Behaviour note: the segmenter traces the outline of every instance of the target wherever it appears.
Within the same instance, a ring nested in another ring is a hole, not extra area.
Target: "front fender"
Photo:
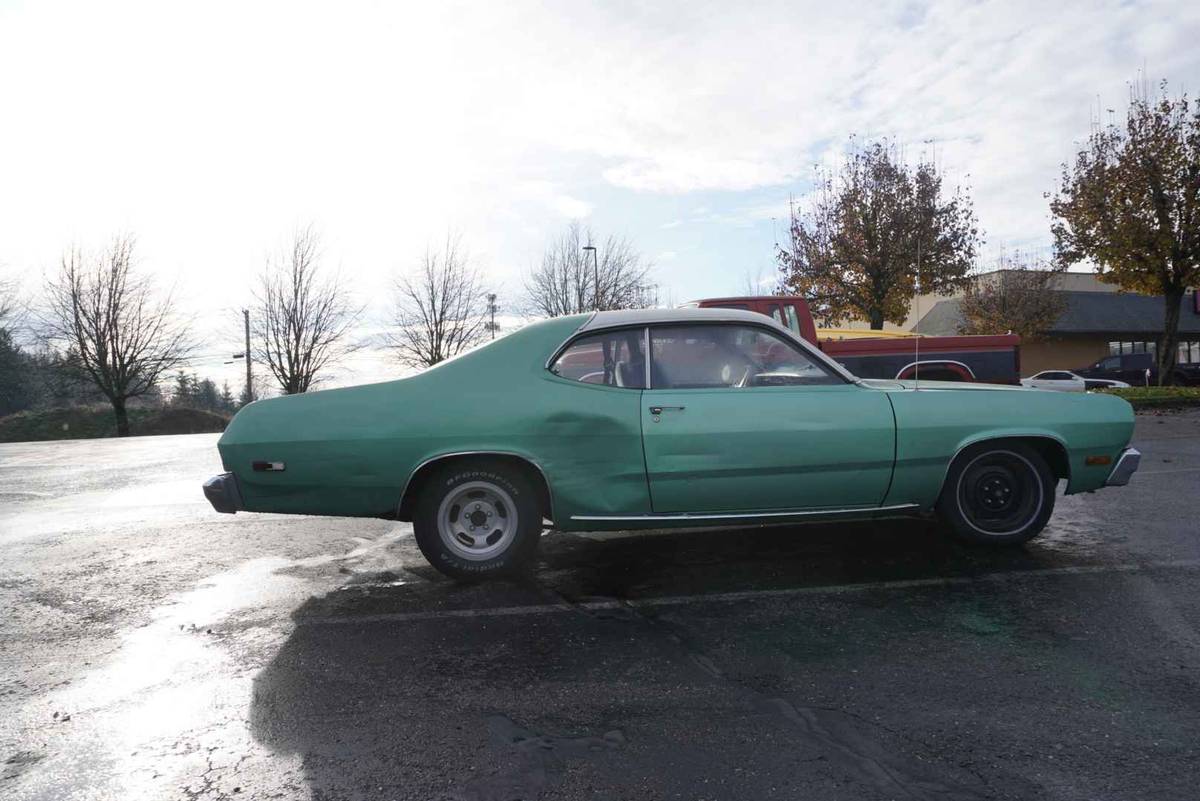
[[[1133,410],[1124,400],[1106,395],[1060,393],[1031,390],[936,390],[890,392],[897,423],[896,469],[885,504],[915,503],[929,509],[936,502],[951,462],[962,449],[984,441],[1008,438],[1038,438],[1056,443],[1066,452],[1068,473],[1067,494],[1099,489],[1133,433]],[[1087,465],[1086,458],[1095,455],[1110,456],[1110,464]]]

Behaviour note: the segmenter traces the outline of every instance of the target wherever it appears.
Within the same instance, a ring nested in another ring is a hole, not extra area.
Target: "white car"
[[[1022,379],[1021,384],[1026,387],[1051,390],[1073,392],[1083,392],[1087,390],[1108,387],[1129,387],[1127,383],[1119,381],[1103,379],[1088,379],[1069,371],[1058,371],[1052,370],[1040,372],[1029,378]]]

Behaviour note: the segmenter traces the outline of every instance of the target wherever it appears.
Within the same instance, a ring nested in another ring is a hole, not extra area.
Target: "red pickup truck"
[[[755,311],[774,318],[839,362],[855,375],[865,378],[910,379],[918,376],[929,380],[962,381],[1020,385],[1019,335],[918,337],[871,337],[840,339],[819,336],[805,299],[794,296],[749,296],[705,299],[684,304],[691,307],[731,308]]]

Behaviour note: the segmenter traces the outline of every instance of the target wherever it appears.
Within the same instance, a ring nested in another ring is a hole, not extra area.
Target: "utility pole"
[[[599,284],[598,261],[597,249],[590,242],[581,249],[586,252],[590,251],[593,257],[594,269],[594,310],[599,310],[600,306],[600,291]]]
[[[488,303],[488,311],[490,316],[490,320],[486,325],[487,330],[491,331],[491,337],[494,341],[498,328],[495,319],[495,314],[497,310],[496,300],[498,296],[494,293],[490,293],[486,295]]]
[[[225,365],[232,364],[234,360],[241,358],[245,358],[246,370],[246,380],[244,393],[242,398],[244,406],[253,401],[252,386],[252,373],[250,349],[250,334],[249,313],[248,309],[243,309],[244,326],[245,336],[245,347],[243,352],[232,354],[231,360],[223,362]]]
[[[245,341],[245,348],[244,355],[246,367],[245,400],[247,404],[253,400],[252,385],[252,374],[250,344],[250,328],[249,313],[248,309],[243,309]]]

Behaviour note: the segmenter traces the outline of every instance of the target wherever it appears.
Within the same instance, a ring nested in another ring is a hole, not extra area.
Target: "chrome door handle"
[[[661,415],[663,411],[682,411],[686,408],[683,406],[652,406],[648,408],[652,415]]]

